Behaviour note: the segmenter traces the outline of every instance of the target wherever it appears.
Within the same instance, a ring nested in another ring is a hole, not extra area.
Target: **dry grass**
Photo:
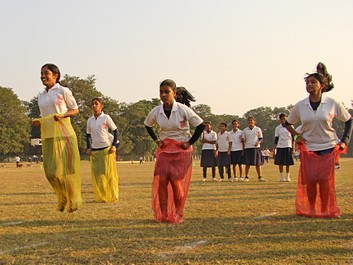
[[[17,169],[13,163],[0,168],[1,189],[0,194],[0,260],[1,264],[217,264],[353,264],[353,196],[352,159],[341,159],[342,167],[337,173],[337,198],[343,214],[341,219],[314,219],[294,216],[294,206],[296,186],[295,180],[291,183],[280,183],[276,166],[269,164],[263,167],[264,175],[270,182],[259,184],[253,176],[249,183],[224,183],[201,182],[201,171],[196,162],[185,213],[185,223],[180,225],[160,224],[152,222],[151,199],[151,186],[153,163],[137,164],[117,164],[120,180],[120,201],[114,204],[94,204],[88,162],[82,162],[82,184],[84,204],[79,211],[72,214],[56,212],[56,198],[39,165]],[[298,164],[292,170],[292,179],[296,179]],[[251,174],[255,176],[255,169],[251,167]]]

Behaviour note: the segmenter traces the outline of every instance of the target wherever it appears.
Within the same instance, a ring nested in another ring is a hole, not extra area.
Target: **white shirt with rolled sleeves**
[[[99,115],[96,119],[94,115],[93,115],[88,119],[87,124],[87,134],[91,134],[92,142],[92,148],[97,149],[103,148],[112,145],[113,138],[114,138],[112,134],[109,133],[109,128],[113,131],[117,129],[117,127],[109,115],[105,114],[102,112],[100,116]]]
[[[242,139],[244,139],[245,143],[244,149],[255,148],[259,148],[260,146],[261,145],[255,146],[255,144],[260,140],[258,139],[263,138],[263,136],[261,128],[260,128],[256,126],[255,125],[253,129],[251,129],[248,127],[247,127],[243,130],[243,134]]]
[[[232,142],[231,151],[238,151],[243,150],[243,146],[242,141],[243,131],[239,129],[235,132],[232,129],[229,133],[229,141]]]
[[[48,90],[45,90],[39,94],[38,99],[38,103],[40,110],[42,118],[51,114],[62,114],[66,113],[70,109],[78,109],[78,107],[75,98],[74,98],[70,89],[62,86],[58,83]]]
[[[229,133],[230,132],[226,131],[223,133],[219,132],[217,136],[217,140],[218,150],[220,152],[226,152],[228,151],[229,143]]]
[[[209,134],[207,131],[202,132],[201,139],[205,139],[209,141],[216,141],[217,143],[217,134],[212,129]],[[215,150],[216,148],[216,144],[204,143],[203,142],[202,149],[203,150]]]
[[[276,127],[275,132],[275,137],[279,137],[277,145],[277,148],[292,148],[292,136],[290,132],[284,127],[283,127],[281,123],[280,125]]]
[[[290,124],[294,124],[299,121],[301,121],[301,134],[305,141],[306,146],[309,151],[318,151],[332,148],[340,142],[335,130],[332,126],[332,121],[334,117],[344,122],[348,121],[352,117],[342,104],[331,98],[322,95],[321,103],[316,111],[313,110],[310,104],[309,97],[298,102],[293,108],[288,116],[287,121]]]
[[[169,119],[165,114],[163,108],[163,104],[156,107],[148,114],[144,122],[145,126],[152,127],[157,123],[160,127],[159,138],[162,140],[169,138],[179,142],[187,142],[191,138],[190,127],[189,123],[196,127],[196,126],[200,125],[203,121],[193,110],[185,105],[178,102],[174,101]]]

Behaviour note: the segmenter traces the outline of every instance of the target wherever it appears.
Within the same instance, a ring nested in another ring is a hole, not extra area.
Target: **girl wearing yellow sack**
[[[54,190],[58,198],[58,210],[62,212],[67,208],[68,212],[75,212],[82,203],[81,192],[80,159],[76,134],[73,129],[69,118],[78,114],[78,107],[70,89],[62,86],[59,82],[60,78],[60,72],[58,67],[53,64],[45,64],[41,69],[41,79],[45,89],[38,97],[38,103],[42,118],[33,120],[34,126],[41,126],[42,149],[44,169],[47,178]]]
[[[117,142],[118,142],[118,131],[117,127],[109,115],[104,114],[102,110],[104,106],[103,100],[100,98],[93,98],[91,101],[91,106],[94,113],[87,121],[87,149],[86,153],[90,156],[91,170],[94,194],[94,198],[96,202],[113,202],[118,200],[118,177],[115,158]],[[113,131],[114,136],[109,133],[109,129]]]

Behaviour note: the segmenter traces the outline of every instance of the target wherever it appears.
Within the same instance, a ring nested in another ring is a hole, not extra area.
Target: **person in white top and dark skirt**
[[[244,142],[244,150],[243,163],[245,166],[245,181],[249,181],[249,174],[250,166],[255,166],[258,178],[258,181],[263,182],[267,181],[261,175],[261,165],[263,165],[263,158],[260,147],[263,139],[263,136],[261,128],[257,127],[255,118],[251,116],[248,119],[248,126],[243,131],[242,141]]]
[[[205,128],[202,134],[201,135],[202,146],[201,159],[200,163],[202,168],[203,168],[203,181],[206,181],[207,175],[207,168],[211,166],[212,172],[212,177],[213,181],[217,181],[216,176],[216,169],[217,161],[215,155],[216,146],[217,138],[217,133],[212,130],[212,126],[211,122],[208,121],[203,124],[205,124]]]
[[[231,160],[231,164],[233,168],[234,177],[234,181],[244,181],[243,174],[242,166],[243,162],[244,144],[243,140],[242,142],[243,131],[239,129],[240,124],[238,120],[233,120],[232,123],[233,128],[229,133],[229,142],[231,154],[230,155]],[[239,173],[239,178],[237,177],[236,168],[237,164],[238,165]]]
[[[226,131],[227,124],[221,121],[220,126],[220,131],[217,136],[216,153],[218,170],[219,172],[220,178],[219,182],[224,180],[224,167],[226,170],[226,172],[228,176],[228,181],[232,181],[231,175],[230,162],[230,155],[229,136],[229,132]]]
[[[275,140],[274,149],[275,155],[274,164],[279,166],[280,178],[280,182],[291,182],[290,175],[290,166],[294,164],[293,157],[293,153],[294,147],[293,149],[294,142],[291,133],[285,128],[286,115],[282,113],[279,115],[280,125],[276,126],[275,133]],[[284,165],[286,168],[286,175],[284,178]]]

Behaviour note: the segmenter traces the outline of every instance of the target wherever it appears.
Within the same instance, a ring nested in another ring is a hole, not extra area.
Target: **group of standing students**
[[[243,130],[239,129],[240,123],[236,120],[232,120],[232,130],[227,133],[226,128],[227,124],[222,122],[220,125],[220,131],[218,134],[212,130],[212,126],[211,122],[205,122],[206,126],[202,136],[202,141],[201,166],[203,169],[203,181],[205,182],[207,178],[207,169],[209,166],[212,170],[212,177],[213,181],[223,181],[224,179],[224,168],[225,166],[229,181],[249,181],[249,170],[251,165],[255,166],[258,177],[258,181],[263,182],[267,181],[261,175],[261,166],[264,162],[264,156],[260,150],[260,145],[263,138],[262,130],[255,125],[256,121],[254,117],[248,117],[248,127]],[[275,159],[274,163],[279,166],[280,178],[280,182],[291,182],[289,168],[294,163],[292,154],[294,149],[294,144],[292,134],[285,128],[286,114],[279,114],[280,125],[275,128],[275,142],[274,147]],[[219,180],[216,177],[216,167],[218,167],[220,178]],[[244,179],[242,165],[245,165],[245,177]],[[286,168],[286,175],[285,177],[283,171],[284,165]],[[234,176],[233,180],[231,173],[231,165]],[[237,173],[236,167],[238,167],[239,175]]]
[[[261,129],[257,125],[254,117],[248,117],[248,127],[241,131],[237,121],[232,121],[233,129],[230,133],[226,131],[226,124],[220,124],[221,132],[216,135],[210,122],[204,122],[190,107],[190,102],[195,100],[184,87],[177,87],[173,80],[167,79],[160,83],[159,92],[162,103],[151,111],[147,116],[144,123],[148,133],[157,145],[156,158],[152,188],[152,206],[155,222],[183,223],[184,219],[184,210],[192,173],[192,146],[201,135],[203,146],[201,164],[205,178],[208,168],[212,164],[212,176],[215,180],[215,158],[222,180],[224,176],[224,165],[229,178],[231,174],[230,163],[233,167],[234,176],[236,176],[236,166],[239,166],[239,178],[243,178],[241,165],[245,164],[245,181],[248,180],[250,166],[255,165],[259,181],[266,181],[261,175],[262,157],[260,147],[263,138]],[[344,107],[336,101],[322,95],[333,87],[331,78],[323,64],[319,63],[316,72],[305,77],[306,87],[309,97],[297,103],[293,108],[285,122],[285,117],[276,133],[276,145],[278,157],[275,163],[282,163],[282,169],[291,154],[289,147],[283,145],[291,135],[296,135],[301,152],[301,162],[296,203],[298,215],[317,217],[338,217],[340,212],[335,199],[334,182],[335,157],[345,149],[350,139],[352,128],[352,118]],[[70,213],[77,210],[82,202],[81,195],[80,160],[76,136],[69,118],[78,114],[78,107],[70,89],[60,85],[60,71],[54,64],[45,64],[41,70],[41,79],[46,89],[37,97],[42,118],[33,120],[33,124],[41,126],[44,169],[47,178],[58,197],[58,209],[63,212],[66,207]],[[87,121],[87,153],[90,157],[95,200],[99,202],[112,202],[118,200],[118,178],[114,156],[118,140],[118,131],[112,119],[102,111],[104,104],[100,98],[95,98],[90,101],[94,115]],[[343,138],[339,139],[331,124],[334,116],[346,123]],[[292,125],[299,121],[303,124],[299,135]],[[160,129],[157,137],[153,129],[153,125],[158,125]],[[194,134],[190,134],[190,124],[195,127]],[[108,132],[109,128],[113,135]]]
[[[208,167],[212,168],[212,177],[213,181],[223,181],[224,179],[224,169],[225,167],[228,177],[228,181],[249,181],[249,176],[250,166],[255,166],[259,182],[266,182],[266,179],[262,177],[261,168],[263,161],[261,150],[260,148],[263,138],[262,129],[256,126],[256,121],[254,117],[248,117],[248,127],[243,130],[239,129],[240,123],[236,120],[232,120],[232,131],[226,131],[227,124],[223,122],[220,123],[220,132],[217,134],[213,131],[211,122],[206,122],[206,128],[202,135],[202,141],[201,166],[203,169],[203,181],[206,181]],[[219,180],[216,177],[216,167],[218,167],[220,178]],[[243,175],[243,170],[242,165],[245,165],[245,178]],[[231,165],[234,176],[234,180],[233,180],[231,170]],[[239,176],[237,173],[236,167],[238,166]]]

